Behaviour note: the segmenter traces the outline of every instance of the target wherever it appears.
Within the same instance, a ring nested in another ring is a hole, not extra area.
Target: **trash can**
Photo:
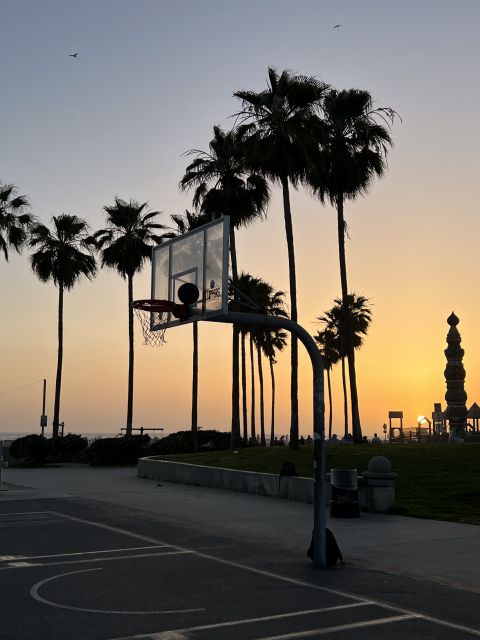
[[[331,489],[330,512],[331,517],[348,518],[360,517],[360,511],[357,474],[357,469],[331,469]]]

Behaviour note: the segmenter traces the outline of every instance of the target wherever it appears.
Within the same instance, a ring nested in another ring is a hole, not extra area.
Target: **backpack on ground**
[[[284,461],[280,469],[279,476],[279,487],[280,489],[280,484],[282,477],[287,477],[298,476],[295,466],[292,462],[291,462],[287,460],[285,461]]]
[[[338,563],[344,565],[343,557],[337,542],[333,534],[330,529],[326,528],[326,562],[327,566],[334,566]],[[307,551],[307,555],[310,559],[314,560],[314,535],[312,531],[312,536],[310,546]]]

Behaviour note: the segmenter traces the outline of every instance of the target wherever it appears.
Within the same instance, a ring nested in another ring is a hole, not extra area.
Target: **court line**
[[[68,518],[70,516],[67,516],[63,514],[59,514],[58,512],[48,511],[30,511],[26,512],[12,512],[0,513],[0,517],[12,515],[27,515],[27,516],[31,514],[48,514],[55,513],[64,517]]]
[[[294,632],[279,635],[257,638],[254,640],[290,640],[298,638],[303,638],[329,634],[329,633],[340,632],[355,629],[381,625],[386,624],[390,624],[407,620],[422,618],[422,615],[411,614],[409,615],[402,615],[375,619],[341,625]],[[157,639],[160,640],[161,636]]]
[[[51,513],[76,521],[95,526],[100,528],[155,544],[162,544],[170,546],[171,548],[189,552],[193,555],[213,561],[222,564],[235,567],[249,572],[268,577],[299,586],[301,586],[336,595],[360,602],[364,602],[368,599],[350,593],[313,584],[306,581],[290,578],[289,577],[221,558],[168,543],[149,536],[135,533],[121,528],[60,513],[53,510]],[[369,602],[387,609],[398,612],[405,615],[411,615],[422,618],[436,624],[471,634],[471,635],[480,636],[480,630],[470,627],[424,614],[416,611],[394,606],[380,600],[371,600],[370,598]]]
[[[34,584],[30,590],[30,595],[39,602],[57,608],[84,612],[95,613],[133,615],[143,615],[174,614],[196,612],[205,611],[205,608],[195,608],[188,609],[166,610],[144,611],[128,611],[108,610],[85,608],[65,605],[48,600],[44,598],[38,593],[40,588],[44,585],[50,582],[66,576],[95,571],[101,571],[102,567],[84,570],[69,572],[52,576]]]
[[[0,562],[9,561],[21,560],[42,559],[60,557],[65,557],[108,553],[131,551],[146,549],[163,548],[167,547],[167,545],[152,545],[154,546],[149,546],[126,548],[104,550],[90,551],[68,553],[47,555],[29,556],[21,555],[23,556],[0,556]]]
[[[152,639],[157,637],[162,638],[161,633],[178,633],[178,634],[237,626],[247,624],[258,623],[316,614],[317,613],[329,612],[365,606],[374,604],[371,601],[324,607],[315,609],[303,610],[279,614],[275,614],[253,618],[236,620],[184,628],[173,629],[165,632],[156,632],[151,635]],[[135,640],[147,637],[150,637],[150,634],[141,633],[143,634],[112,639],[109,640]]]
[[[135,554],[111,557],[93,558],[78,560],[71,560],[52,562],[23,565],[17,566],[13,562],[11,566],[0,567],[0,572],[15,569],[21,569],[33,567],[47,567],[64,565],[79,564],[98,562],[105,562],[150,557],[157,557],[175,555],[180,555],[193,554],[193,551],[185,550],[175,550],[175,551],[159,553],[141,554]]]

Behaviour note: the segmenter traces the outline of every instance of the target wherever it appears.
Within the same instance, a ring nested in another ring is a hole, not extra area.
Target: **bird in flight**
[[[69,54],[69,57],[74,57],[75,59],[78,55],[78,52],[77,52],[73,54]]]
[[[336,29],[341,27],[342,26],[341,24],[337,24],[333,26],[332,29]]]

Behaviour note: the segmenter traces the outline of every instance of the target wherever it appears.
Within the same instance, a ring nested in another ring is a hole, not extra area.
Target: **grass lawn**
[[[360,445],[327,447],[326,464],[327,472],[332,468],[357,468],[359,472],[366,470],[370,458],[376,455],[384,455],[392,462],[392,470],[399,474],[396,487],[396,502],[392,513],[403,515],[480,525],[480,445],[476,444],[380,445],[364,444]],[[241,449],[236,454],[229,450],[195,454],[157,456],[162,459],[196,464],[271,473],[278,473],[284,460],[289,460],[294,464],[300,476],[312,476],[312,448],[306,447],[293,451],[286,447]]]

